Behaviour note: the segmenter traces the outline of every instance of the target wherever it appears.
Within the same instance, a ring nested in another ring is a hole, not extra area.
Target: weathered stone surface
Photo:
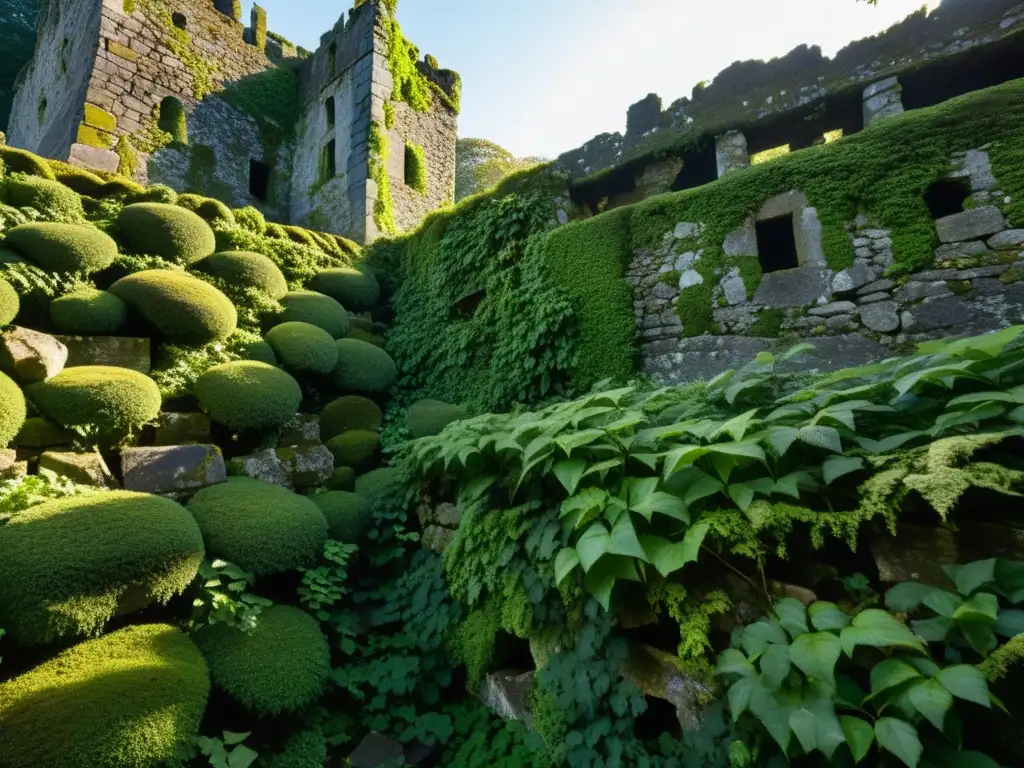
[[[826,372],[861,365],[883,359],[889,355],[884,347],[869,337],[856,333],[813,339],[814,352],[802,357],[788,361],[783,361],[778,364],[779,370],[790,371],[818,370]]]
[[[901,522],[898,535],[894,537],[888,534],[877,537],[871,543],[870,548],[879,572],[879,579],[885,583],[897,583],[907,581],[915,581],[942,587],[948,586],[948,580],[942,569],[942,565],[957,564],[959,560],[956,538],[952,531],[944,528],[928,527]]]
[[[889,293],[880,292],[857,297],[859,305],[864,305],[882,301],[886,301],[892,298]]]
[[[972,318],[972,313],[970,308],[964,300],[958,297],[951,296],[927,301],[916,306],[913,311],[915,322],[915,331],[929,331],[960,326],[966,326]]]
[[[818,299],[829,296],[828,277],[830,271],[811,267],[803,267],[789,270],[773,272],[764,275],[760,286],[754,298],[754,303],[773,308],[783,308],[804,306],[815,303]]]
[[[862,323],[870,330],[881,333],[888,333],[898,330],[900,326],[899,307],[895,302],[885,301],[862,306],[860,315]]]
[[[60,336],[55,337],[68,348],[67,368],[97,365],[127,368],[148,374],[151,369],[150,339],[141,337],[82,337]]]
[[[829,317],[826,321],[826,326],[829,330],[842,333],[849,332],[856,330],[856,323],[855,318],[851,315],[842,314]]]
[[[122,470],[124,486],[128,490],[159,494],[174,494],[190,492],[225,481],[227,476],[223,456],[216,445],[185,445],[179,446],[128,448],[122,451]]]
[[[194,444],[206,444],[210,442],[211,426],[211,421],[208,415],[201,413],[181,413],[169,412],[160,414],[155,434],[154,443],[158,446],[176,446]]]
[[[842,271],[835,275],[832,282],[832,290],[836,293],[844,293],[856,290],[874,281],[878,275],[869,267],[862,263],[857,263],[851,267]]]
[[[654,298],[663,299],[672,299],[676,297],[678,293],[678,291],[675,287],[659,282],[654,288],[651,293]]]
[[[931,282],[944,281],[954,279],[957,273],[956,269],[948,268],[950,269],[927,270],[912,274],[908,277],[910,282]]]
[[[700,224],[691,222],[679,222],[676,226],[673,232],[674,238],[678,240],[690,239],[699,236],[701,228]]]
[[[458,528],[462,518],[462,510],[456,505],[448,503],[443,503],[438,505],[435,509],[436,520],[439,525],[454,529]]]
[[[756,230],[752,219],[740,227],[728,233],[723,243],[723,250],[728,257],[746,256],[757,256],[758,250]]]
[[[516,720],[524,723],[528,728],[532,727],[532,718],[530,710],[530,695],[533,686],[534,672],[501,671],[486,675],[478,695],[484,704],[499,716],[506,720]]]
[[[991,252],[984,241],[977,240],[968,242],[958,242],[945,244],[938,247],[935,252],[935,260],[940,262],[952,259],[976,256]]]
[[[679,290],[684,290],[687,288],[705,283],[702,275],[693,269],[685,271],[680,277],[679,284]]]
[[[265,450],[248,456],[233,458],[227,464],[227,473],[232,476],[245,476],[282,486],[290,490],[294,490],[291,466],[289,462],[282,460],[274,450]]]
[[[1005,524],[966,519],[958,523],[956,542],[961,558],[960,562],[970,562],[992,558],[999,558],[1012,561],[1024,561],[1024,529],[1014,524]]]
[[[39,459],[39,474],[57,478],[64,478],[81,485],[89,485],[107,489],[115,489],[118,485],[100,452],[84,453],[47,451]]]
[[[387,736],[375,731],[365,736],[359,744],[348,757],[348,765],[352,768],[379,768],[384,765],[389,765],[404,757],[404,750],[401,744]]]
[[[863,125],[868,126],[880,120],[899,115],[905,111],[902,101],[902,90],[895,77],[891,77],[867,88],[864,93],[863,108]]]
[[[721,285],[725,299],[730,306],[735,306],[743,303],[747,301],[747,290],[744,282],[742,278],[733,276],[724,280]]]
[[[888,291],[895,287],[895,282],[890,279],[881,279],[870,283],[858,289],[858,296],[868,295],[880,292]]]
[[[644,694],[667,701],[675,707],[678,720],[684,730],[696,730],[700,725],[702,711],[714,696],[714,686],[685,673],[677,657],[646,644],[634,643],[630,645],[630,654],[622,670],[623,676],[636,684]]]
[[[644,369],[662,383],[675,384],[702,378],[711,378],[726,370],[751,359],[771,347],[771,342],[765,339],[739,336],[703,336],[664,343],[668,348],[648,350],[649,344],[644,347]]]
[[[78,167],[112,173],[116,173],[120,162],[118,154],[112,150],[95,147],[85,144],[73,143],[70,150],[69,163]]]
[[[899,291],[897,293],[897,298],[902,301],[919,301],[926,298],[950,296],[951,292],[945,281],[934,281],[932,282],[910,282]]]
[[[24,328],[14,327],[0,334],[0,367],[21,383],[26,384],[39,382],[57,375],[63,370],[68,359],[68,348],[53,336]]]
[[[26,476],[28,472],[28,465],[27,461],[19,461],[16,450],[11,449],[0,449],[0,480],[11,480],[20,478]]]
[[[324,445],[317,443],[308,443],[301,445],[279,448],[276,453],[291,471],[291,484],[299,491],[319,486],[326,482],[332,475],[334,467],[334,459],[329,449]]]
[[[727,173],[732,170],[750,166],[750,159],[746,137],[740,131],[734,131],[715,137],[716,162],[719,179]]]
[[[809,315],[817,317],[828,317],[839,314],[856,312],[857,307],[854,303],[847,301],[839,301],[812,308],[808,312]]]
[[[986,267],[980,267],[956,271],[952,279],[959,280],[971,280],[979,278],[997,277],[1005,273],[1010,269],[1010,265],[994,265]]]
[[[818,600],[817,595],[811,590],[807,588],[792,584],[771,581],[770,586],[772,593],[781,597],[786,597],[798,600],[806,606],[809,606]]]
[[[278,447],[284,447],[321,443],[320,420],[319,415],[307,414],[297,414],[294,418],[282,427],[278,441]]]
[[[935,225],[941,243],[954,243],[977,239],[998,233],[1005,228],[1005,221],[999,208],[992,206],[983,206],[936,220]]]
[[[987,241],[988,246],[995,250],[1012,250],[1024,247],[1024,229],[1016,229],[1014,230],[1006,230],[995,235]]]

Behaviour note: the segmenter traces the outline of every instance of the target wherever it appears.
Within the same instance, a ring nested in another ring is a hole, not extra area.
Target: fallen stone
[[[117,489],[118,483],[99,452],[84,453],[47,451],[42,454],[39,460],[39,474],[57,479],[62,478],[78,484],[93,486],[105,489]]]
[[[1010,265],[995,265],[986,267],[980,267],[962,270],[957,271],[952,279],[961,280],[970,280],[980,278],[997,277],[1002,275],[1010,269]]]
[[[130,448],[121,451],[124,489],[155,494],[173,494],[190,492],[223,482],[228,478],[223,457],[218,447],[213,445],[186,445],[182,446]]]
[[[530,710],[530,696],[533,686],[534,672],[501,671],[486,675],[478,695],[484,704],[503,719],[523,722],[528,728],[532,727],[532,716]]]
[[[864,264],[858,263],[851,267],[842,271],[835,275],[832,282],[832,290],[836,293],[844,293],[856,290],[876,280],[878,275],[871,268]]]
[[[860,315],[861,321],[869,330],[881,333],[888,333],[898,330],[900,326],[899,307],[894,301],[883,301],[862,307]]]
[[[281,486],[290,490],[294,490],[291,465],[279,457],[276,451],[268,449],[248,456],[232,458],[226,465],[228,476],[245,476]]]
[[[67,346],[69,355],[66,367],[78,367],[95,365],[121,367],[148,374],[151,369],[150,339],[135,337],[84,337],[58,336],[57,339]]]
[[[724,280],[721,285],[727,303],[731,306],[735,306],[743,303],[747,301],[747,290],[744,282],[741,277],[731,277]]]
[[[675,707],[677,718],[683,729],[689,731],[699,729],[703,710],[714,696],[714,686],[686,673],[677,657],[646,644],[631,643],[629,656],[622,669],[623,677],[632,681],[646,695],[667,701]]]
[[[210,444],[211,426],[211,421],[208,415],[200,413],[179,413],[169,412],[160,414],[156,429],[154,443],[158,446],[174,446],[194,444]]]
[[[286,447],[321,443],[320,422],[319,416],[310,414],[296,414],[294,418],[282,427],[278,441],[278,447]]]
[[[324,484],[332,475],[334,470],[334,457],[327,447],[318,443],[314,444],[309,443],[302,445],[279,448],[276,453],[289,469],[291,474],[291,483],[297,491],[317,487]]]
[[[945,528],[921,526],[902,522],[897,536],[885,535],[877,537],[871,542],[870,549],[879,571],[879,579],[886,584],[914,581],[945,588],[950,584],[941,566],[960,563],[956,539],[952,531]]]
[[[68,359],[68,348],[54,337],[25,328],[15,327],[0,334],[0,367],[21,383],[26,384],[40,382],[59,374],[64,368]]]
[[[860,297],[858,297],[858,304],[863,305],[869,304],[881,301],[886,301],[892,298],[889,293],[879,292]]]
[[[988,247],[996,250],[1012,250],[1024,247],[1024,229],[1016,229],[1014,230],[1006,230],[995,235],[987,241]]]
[[[994,206],[984,206],[938,219],[935,223],[939,240],[943,243],[954,243],[977,239],[996,234],[1005,228],[1005,220],[1000,209]]]
[[[952,259],[976,256],[991,252],[983,241],[973,241],[971,242],[960,242],[945,244],[936,249],[935,254],[935,260],[940,262]]]
[[[973,320],[971,309],[963,299],[952,296],[924,301],[914,308],[915,327],[919,331],[930,331],[952,327],[967,326]]]
[[[704,283],[704,278],[700,273],[691,269],[682,273],[679,282],[679,290],[681,291],[693,286],[699,285]]]
[[[816,303],[819,299],[829,295],[828,270],[811,267],[802,267],[792,269],[767,273],[763,277],[759,288],[754,298],[754,303],[770,308],[784,308],[805,306]]]
[[[882,279],[870,283],[858,289],[858,295],[867,295],[890,290],[895,287],[895,282],[890,279]]]
[[[904,288],[897,292],[899,300],[906,301],[919,301],[926,298],[950,296],[952,293],[946,283],[942,281],[936,281],[932,282],[909,282]]]
[[[847,301],[839,301],[812,308],[808,312],[809,315],[817,317],[827,317],[838,314],[855,312],[857,308],[854,303]]]

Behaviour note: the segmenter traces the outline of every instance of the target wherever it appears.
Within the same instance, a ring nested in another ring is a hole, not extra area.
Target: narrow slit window
[[[767,273],[791,269],[799,266],[799,261],[794,228],[794,221],[793,214],[757,222],[756,229],[759,258],[763,273]]]
[[[269,193],[271,170],[268,165],[255,159],[251,159],[250,164],[249,187],[250,194],[259,201],[264,202],[268,199]]]
[[[320,168],[321,172],[320,177],[322,183],[326,183],[336,176],[336,142],[332,139],[323,147]]]
[[[326,119],[326,124],[329,131],[335,127],[336,115],[336,106],[334,97],[329,97],[326,101],[324,106]]]

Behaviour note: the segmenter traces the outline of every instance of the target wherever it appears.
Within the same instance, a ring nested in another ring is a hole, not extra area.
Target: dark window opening
[[[336,143],[333,139],[326,144],[322,151],[321,164],[321,182],[325,183],[336,177]]]
[[[187,20],[184,14],[178,12],[172,13],[172,22],[174,26],[178,28],[183,30],[187,28]]]
[[[962,180],[941,180],[931,184],[925,194],[925,202],[928,207],[933,219],[939,219],[965,211],[965,204],[970,194],[969,186]]]
[[[498,670],[513,670],[526,672],[534,669],[535,665],[528,641],[514,636],[504,631],[500,631],[496,634],[492,659],[493,669]]]
[[[902,100],[904,107],[908,111],[938,104],[958,96],[1024,77],[1024,42],[1015,36],[937,61],[917,70],[898,75],[902,89]]]
[[[697,187],[714,181],[718,178],[716,153],[713,141],[708,141],[705,147],[697,152],[688,153],[683,156],[684,164],[672,186],[672,191],[678,191]]]
[[[337,62],[337,44],[332,42],[328,49],[328,62],[329,74],[333,76],[335,74]]]
[[[799,266],[799,262],[795,237],[793,214],[757,222],[756,229],[760,264],[764,273],[786,270]]]
[[[325,103],[325,109],[326,121],[328,129],[333,129],[335,126],[336,116],[335,101],[334,97],[329,97]]]
[[[170,96],[163,99],[160,105],[157,123],[159,129],[171,135],[173,144],[187,144],[187,130],[186,115],[182,103],[176,98]]]
[[[266,164],[251,158],[250,162],[249,187],[250,194],[258,200],[264,201],[268,200],[271,172],[270,167]]]
[[[638,738],[645,741],[657,740],[662,734],[669,734],[676,738],[681,735],[682,729],[676,708],[669,702],[663,699],[645,695],[646,710],[637,717],[635,724],[635,733]]]
[[[486,296],[486,291],[481,290],[463,297],[454,303],[454,308],[457,314],[464,317],[469,317],[473,316]]]

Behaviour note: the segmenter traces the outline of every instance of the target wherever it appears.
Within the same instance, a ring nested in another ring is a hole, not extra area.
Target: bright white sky
[[[651,92],[660,93],[666,105],[690,92],[694,83],[712,77],[735,60],[780,57],[801,43],[820,45],[826,55],[832,55],[850,41],[878,33],[925,4],[924,0],[881,0],[877,8],[852,0],[516,0],[399,0],[399,20],[407,37],[463,76],[464,85],[460,135],[493,140],[518,156],[537,155],[552,158],[603,132],[624,131],[627,107]],[[271,29],[310,49],[317,48],[320,33],[330,28],[350,1],[338,3],[321,0],[264,0]]]

